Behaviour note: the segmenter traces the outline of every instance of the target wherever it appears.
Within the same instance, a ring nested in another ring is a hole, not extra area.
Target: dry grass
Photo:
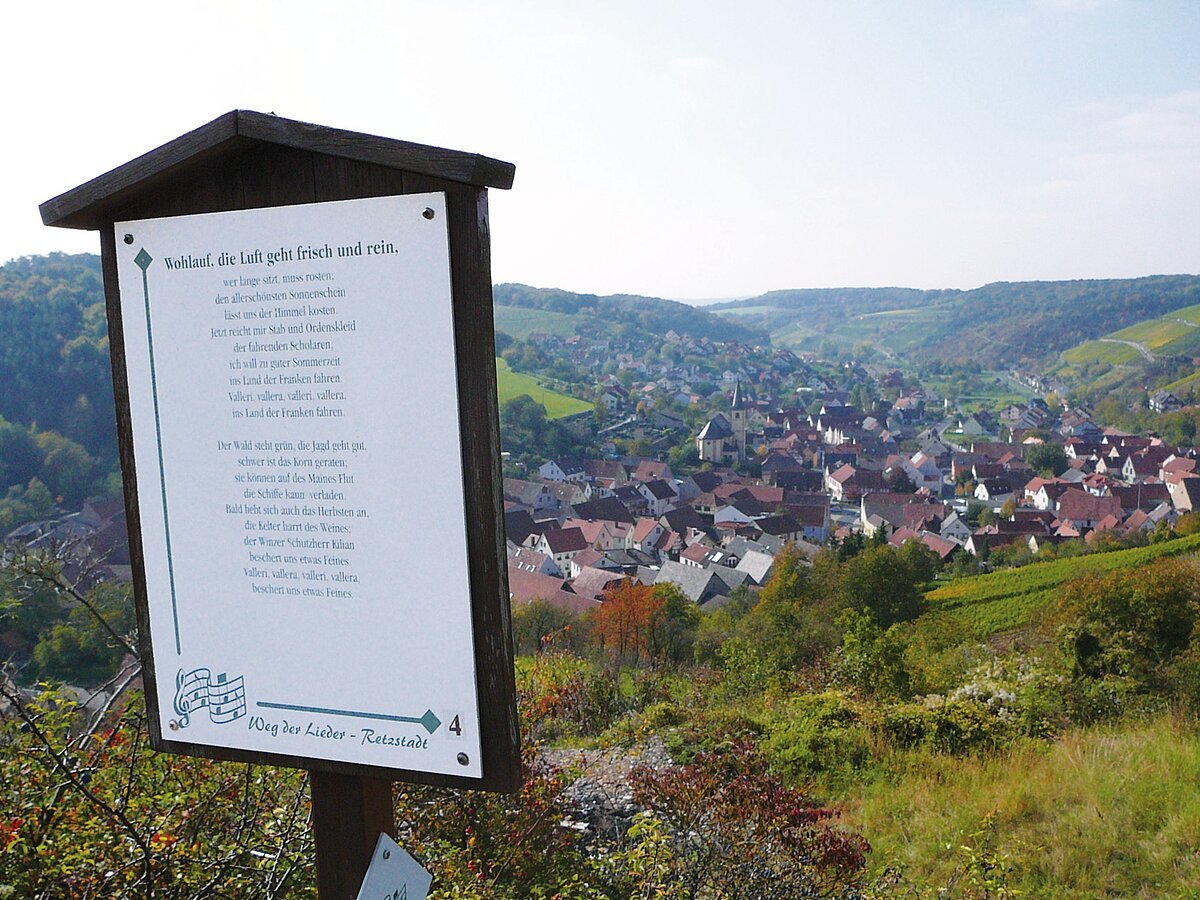
[[[1053,743],[1029,742],[992,757],[965,760],[916,752],[896,759],[898,772],[869,787],[847,803],[848,820],[860,824],[874,848],[873,866],[898,865],[912,882],[933,893],[950,882],[968,854],[961,847],[979,842],[978,833],[990,816],[992,826],[990,850],[1013,867],[1008,885],[1031,897],[1200,897],[1200,737],[1194,724],[1165,715],[1155,721],[1072,732]]]

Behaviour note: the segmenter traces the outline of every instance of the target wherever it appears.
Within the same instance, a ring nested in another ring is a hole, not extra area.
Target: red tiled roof
[[[1190,473],[1195,472],[1198,460],[1186,458],[1176,458],[1162,464],[1161,468],[1166,472],[1181,473],[1186,472]]]
[[[536,598],[547,599],[563,588],[565,581],[561,579],[525,570],[514,565],[510,561],[508,568],[509,593],[514,603],[526,603]]]
[[[1149,515],[1146,511],[1139,509],[1135,509],[1127,518],[1124,523],[1124,527],[1128,529],[1136,529],[1141,527],[1150,519]]]
[[[1119,498],[1111,496],[1099,497],[1078,489],[1072,488],[1063,493],[1058,502],[1057,515],[1060,520],[1073,522],[1099,521],[1110,515],[1121,516],[1121,503]]]
[[[830,474],[830,478],[835,481],[843,484],[850,480],[855,475],[857,470],[851,464],[844,464]]]
[[[667,478],[670,471],[668,464],[664,462],[649,460],[642,460],[633,473],[632,477],[637,480],[646,481],[653,479],[663,479]]]
[[[585,566],[571,583],[575,593],[582,597],[593,600],[599,600],[604,592],[611,586],[624,580],[625,576],[621,573]]]
[[[920,534],[920,540],[943,560],[947,559],[952,554],[959,549],[959,545],[927,531]]]
[[[590,547],[573,556],[571,562],[572,566],[581,568],[593,565],[604,558],[603,554],[593,548]]]
[[[656,528],[660,527],[658,521],[651,518],[643,517],[638,519],[634,527],[632,534],[632,540],[636,543],[640,543],[646,539]]]
[[[669,551],[677,545],[681,539],[679,534],[673,531],[668,530],[664,530],[655,544],[655,548],[661,552],[665,552]]]
[[[519,547],[516,552],[509,555],[509,566],[518,568],[527,571],[537,571],[550,557],[531,548]]]

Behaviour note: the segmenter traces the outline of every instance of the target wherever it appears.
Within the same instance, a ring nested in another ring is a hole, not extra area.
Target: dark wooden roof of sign
[[[511,188],[515,171],[514,165],[484,156],[333,128],[246,110],[234,110],[88,182],[43,203],[39,208],[45,225],[96,230],[115,220],[121,210],[157,189],[234,158],[266,143],[478,187]]]

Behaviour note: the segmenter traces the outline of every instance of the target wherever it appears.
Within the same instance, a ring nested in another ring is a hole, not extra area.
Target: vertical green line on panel
[[[147,270],[153,259],[143,247],[136,256],[134,261],[142,271],[149,357],[150,376],[154,413],[157,453],[159,466],[168,571],[176,649],[177,655],[181,655],[181,644],[171,544],[163,450],[156,378],[148,285]]]

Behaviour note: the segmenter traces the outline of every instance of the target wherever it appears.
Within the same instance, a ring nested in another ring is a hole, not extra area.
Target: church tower
[[[737,444],[739,460],[744,461],[746,457],[746,440],[748,420],[748,411],[750,404],[741,390],[740,380],[736,382],[731,405],[731,413],[730,422],[734,437]]]

